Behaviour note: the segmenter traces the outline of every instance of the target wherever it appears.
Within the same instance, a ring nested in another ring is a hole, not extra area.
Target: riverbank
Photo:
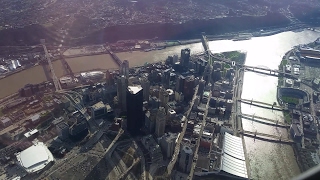
[[[179,55],[182,48],[190,48],[192,51],[192,53],[198,53],[203,51],[203,48],[201,44],[199,39],[195,39],[187,41],[182,41],[182,45],[172,46],[162,50],[158,50],[147,52],[140,51],[124,52],[117,53],[117,56],[122,60],[127,59],[129,62],[130,67],[141,66],[147,63],[151,63],[156,62],[163,61],[169,56],[175,55]],[[16,92],[26,84],[31,83],[40,83],[48,79],[43,75],[44,73],[43,68],[39,68],[39,66],[35,66],[13,74],[5,78],[1,80],[0,84],[4,86],[3,90],[0,90],[0,98],[4,97]],[[99,55],[93,55],[74,58],[67,58],[66,60],[69,64],[71,68],[74,73],[89,71],[93,69],[114,69],[118,68],[114,63],[112,59],[109,54],[101,54]],[[53,63],[56,74],[58,78],[65,75],[64,68],[61,63],[59,59],[53,62]],[[16,82],[10,86],[7,86],[8,82]],[[223,38],[220,36],[213,37],[217,39]],[[249,41],[236,41],[238,42],[242,42],[244,43]],[[35,73],[38,77],[33,77]],[[220,48],[219,47],[215,47],[215,50]],[[194,42],[199,42],[200,43],[191,43]],[[8,81],[4,79],[9,79]]]
[[[319,159],[318,149],[319,139],[318,140],[319,135],[318,128],[317,129],[318,122],[312,118],[316,118],[316,115],[314,107],[316,106],[317,102],[313,100],[314,95],[313,93],[317,91],[312,84],[310,85],[305,85],[305,74],[310,71],[312,79],[319,77],[319,67],[314,67],[309,65],[308,61],[304,61],[300,62],[300,57],[294,52],[295,46],[294,48],[286,52],[281,61],[279,65],[279,70],[289,72],[287,71],[292,71],[291,67],[299,67],[299,74],[297,74],[297,78],[301,79],[298,84],[295,79],[292,85],[285,80],[289,78],[282,77],[278,77],[278,81],[277,90],[278,91],[277,98],[280,105],[289,107],[289,111],[283,111],[283,115],[286,122],[295,126],[298,131],[292,128],[293,133],[290,133],[291,137],[295,140],[295,144],[291,145],[294,151],[295,158],[301,172],[304,172],[318,164],[315,159]],[[308,98],[301,98],[299,92],[291,92],[289,96],[281,97],[279,90],[284,87],[295,88],[305,93],[304,97]],[[315,42],[311,42],[305,46],[315,45]],[[310,131],[310,127],[316,127],[315,131]],[[305,99],[309,99],[308,103],[304,103]],[[305,117],[312,117],[311,121],[307,118]],[[294,108],[298,112],[293,113]],[[292,137],[294,132],[295,136],[296,137]],[[303,99],[303,102],[300,100]]]

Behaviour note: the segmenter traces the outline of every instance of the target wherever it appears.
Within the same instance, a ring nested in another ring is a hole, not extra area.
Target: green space
[[[282,96],[281,98],[284,103],[293,104],[299,104],[299,99],[297,98],[286,96]]]
[[[170,41],[166,42],[166,44],[167,48],[169,46],[174,46],[179,45],[179,43],[175,41]]]
[[[226,71],[228,71],[224,68],[222,76],[225,77],[226,77]]]
[[[225,52],[221,53],[223,54],[225,58],[232,60],[230,61],[235,61],[235,62],[240,64],[244,64],[246,57],[246,53],[244,53],[237,51],[231,51],[229,52]]]
[[[231,67],[229,64],[225,63],[224,64],[224,68],[227,69]]]
[[[284,82],[284,81],[283,77],[280,77],[279,75],[278,80],[278,86],[282,86]]]
[[[288,64],[286,63],[288,63],[286,59],[282,59],[282,60],[279,66],[279,70],[280,70],[284,69],[282,67],[286,65]]]
[[[292,122],[292,120],[291,115],[289,111],[283,111],[283,113],[284,119],[287,124],[291,124]]]

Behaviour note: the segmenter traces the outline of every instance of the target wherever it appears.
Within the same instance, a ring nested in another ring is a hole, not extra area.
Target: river
[[[283,55],[294,46],[309,43],[320,37],[320,33],[306,30],[301,32],[287,32],[265,37],[255,37],[250,40],[240,41],[222,40],[209,42],[210,50],[215,53],[227,51],[238,50],[247,52],[246,65],[268,67],[272,69],[277,69]],[[245,137],[245,144],[249,161],[251,178],[256,179],[288,179],[300,173],[297,163],[296,163],[292,148],[288,145],[278,144],[257,140],[251,138]],[[277,78],[270,76],[264,76],[250,72],[245,72],[243,85],[242,98],[247,99],[252,99],[269,103],[277,102],[276,97]],[[181,48],[191,48],[192,53],[204,51],[201,42],[187,45],[171,47],[162,50],[147,52],[126,52],[117,54],[122,60],[127,59],[131,67],[141,65],[147,62],[155,62],[164,60],[169,55],[180,54]],[[0,98],[9,95],[15,92],[24,85],[30,83],[39,83],[46,80],[42,66],[37,66],[0,80]],[[97,55],[66,59],[74,72],[88,71],[92,69],[113,69],[117,67],[109,55]],[[243,126],[245,130],[256,131],[276,135],[282,134],[283,138],[288,135],[285,129],[272,127],[247,120],[243,120]],[[241,104],[242,112],[246,114],[253,114],[268,118],[283,120],[282,113]],[[65,75],[60,61],[55,61],[54,66],[56,74],[60,77]]]

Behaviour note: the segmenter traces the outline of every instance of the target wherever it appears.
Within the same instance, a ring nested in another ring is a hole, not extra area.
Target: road
[[[206,119],[208,112],[209,103],[212,95],[211,90],[210,92],[206,106],[206,107],[203,118],[200,131],[199,135],[199,139],[198,137],[196,144],[196,149],[194,153],[193,161],[191,167],[190,174],[189,172],[188,180],[192,180],[193,178],[194,173],[198,158],[198,152],[200,144],[201,139],[206,122]]]
[[[234,86],[234,92],[233,101],[234,103],[232,115],[233,123],[232,122],[233,128],[233,129],[237,129],[241,128],[242,131],[242,125],[239,115],[238,117],[239,112],[241,115],[241,103],[238,102],[237,99],[241,98],[241,94],[243,79],[241,77],[243,70],[241,67],[239,70],[237,70],[235,82],[236,82]],[[236,131],[234,131],[234,133],[238,132]],[[235,135],[237,134],[233,134]]]
[[[146,180],[146,168],[144,155],[142,151],[138,145],[137,144],[135,140],[133,139],[134,146],[137,151],[137,153],[140,157],[141,161],[141,165],[142,175],[141,179]]]
[[[121,173],[121,172],[111,159],[111,155],[116,147],[117,147],[118,143],[116,143],[119,138],[123,133],[124,132],[121,128],[117,135],[108,147],[106,151],[105,152],[104,156],[107,163],[112,167],[113,167],[113,171],[115,172],[117,178],[118,177],[119,177]]]
[[[190,105],[189,110],[188,110],[183,118],[184,123],[182,131],[180,134],[176,143],[176,145],[172,159],[169,163],[167,169],[167,175],[170,176],[173,168],[177,160],[178,155],[180,151],[180,148],[181,142],[184,136],[187,126],[188,123],[187,118],[188,118],[194,104],[194,102],[196,98],[199,86],[198,84],[195,89],[194,95],[192,101],[191,100]]]

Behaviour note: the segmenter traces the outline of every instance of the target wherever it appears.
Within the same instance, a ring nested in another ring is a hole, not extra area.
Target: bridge
[[[240,102],[248,104],[259,107],[273,110],[282,111],[284,110],[284,108],[280,106],[273,104],[271,104],[267,103],[254,100],[250,100],[246,99],[238,98],[237,101],[241,101]]]
[[[289,144],[294,143],[294,141],[290,139],[286,138],[283,138],[281,134],[280,136],[273,135],[262,133],[260,133],[256,131],[254,132],[242,130],[237,131],[241,134],[245,136],[252,137],[252,138],[261,140],[266,141],[278,143]]]
[[[205,54],[212,57],[213,58],[222,62],[224,62],[231,65],[234,63],[237,67],[242,68],[245,70],[266,75],[279,77],[280,76],[285,76],[294,79],[298,79],[298,77],[296,77],[290,73],[286,73],[275,69],[271,69],[262,67],[249,66],[247,65],[241,64],[234,62],[229,59],[217,56],[212,53],[209,48],[207,37],[205,34],[206,33],[202,33],[201,39],[205,52]]]
[[[280,122],[279,120],[275,120],[263,117],[252,115],[241,113],[238,115],[240,116],[249,120],[250,120],[264,124],[274,126],[286,128],[287,128],[291,127],[286,123]]]
[[[111,51],[110,47],[106,47],[107,52],[110,54],[112,58],[119,67],[121,67],[119,66],[123,63],[122,62],[118,56],[114,53]]]
[[[62,52],[60,55],[60,59],[63,66],[66,72],[66,75],[70,75],[73,79],[74,75],[74,74],[71,68],[65,58],[65,56],[63,56]]]

